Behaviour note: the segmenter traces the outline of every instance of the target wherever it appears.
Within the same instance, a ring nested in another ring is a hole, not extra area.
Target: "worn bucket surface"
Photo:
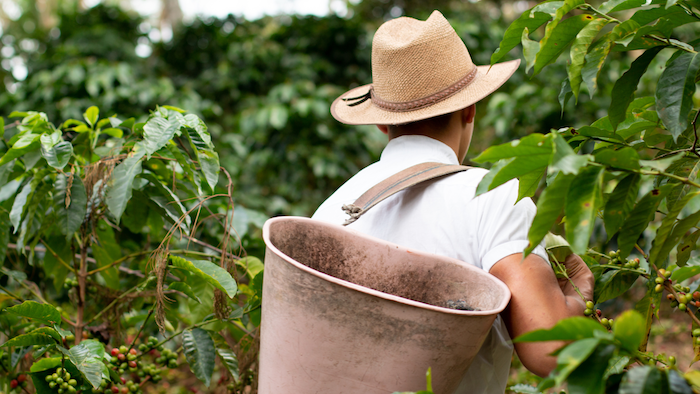
[[[433,387],[436,394],[452,394],[483,342],[495,318],[506,307],[511,293],[502,282],[480,269],[454,259],[415,251],[337,226],[305,218],[282,217],[268,220],[263,229],[266,250],[262,308],[259,389],[260,394],[351,394],[385,394],[397,391],[416,391],[425,389],[425,371],[432,367]]]

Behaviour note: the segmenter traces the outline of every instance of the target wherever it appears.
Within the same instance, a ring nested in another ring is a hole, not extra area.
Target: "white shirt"
[[[527,234],[537,209],[529,197],[516,203],[518,191],[518,180],[511,181],[475,198],[476,187],[488,170],[475,168],[415,186],[391,196],[371,209],[349,227],[366,234],[413,249],[454,258],[471,264],[488,272],[495,263],[509,255],[522,252],[528,245]],[[413,165],[425,162],[437,162],[449,164],[460,164],[452,148],[439,141],[425,136],[403,136],[391,140],[382,153],[380,161],[365,168],[345,183],[318,208],[312,218],[341,225],[348,216],[341,209],[342,205],[352,203],[363,193],[386,178]],[[513,348],[511,340],[500,315],[495,321],[491,331],[455,393],[500,394],[505,392]],[[540,245],[533,251],[547,261],[545,249]]]

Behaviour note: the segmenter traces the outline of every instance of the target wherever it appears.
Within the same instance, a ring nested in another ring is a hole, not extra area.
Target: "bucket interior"
[[[490,275],[475,267],[448,258],[411,251],[393,244],[362,236],[338,226],[329,225],[318,221],[290,218],[283,220],[273,220],[268,229],[269,242],[284,255],[309,268],[346,281],[388,294],[435,306],[466,311],[479,311],[488,312],[505,307],[504,300],[509,296],[502,286]]]

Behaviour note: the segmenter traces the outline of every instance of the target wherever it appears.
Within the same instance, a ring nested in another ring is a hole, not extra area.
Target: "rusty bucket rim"
[[[335,224],[298,216],[283,216],[267,219],[263,227],[263,239],[266,246],[285,261],[298,269],[334,284],[362,293],[370,295],[386,300],[423,309],[450,314],[468,316],[489,316],[501,313],[507,306],[510,301],[511,293],[508,287],[501,280],[489,273],[472,265],[450,257],[433,254],[411,249]],[[468,270],[474,271],[476,275],[483,275],[486,279],[491,281],[504,292],[504,296],[499,305],[495,308],[483,311],[465,311],[437,306],[382,292],[335,277],[316,270],[298,262],[279,250],[270,240],[270,228],[276,222],[292,221],[309,222],[335,228],[369,240],[397,248],[412,254],[439,258],[456,263]]]

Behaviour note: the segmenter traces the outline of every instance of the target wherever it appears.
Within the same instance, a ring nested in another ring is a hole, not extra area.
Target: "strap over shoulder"
[[[416,164],[387,178],[371,188],[363,194],[352,204],[343,205],[342,209],[351,217],[342,225],[346,226],[352,223],[371,208],[385,199],[397,193],[410,187],[429,180],[467,170],[472,167],[457,165],[453,165],[431,162]]]

